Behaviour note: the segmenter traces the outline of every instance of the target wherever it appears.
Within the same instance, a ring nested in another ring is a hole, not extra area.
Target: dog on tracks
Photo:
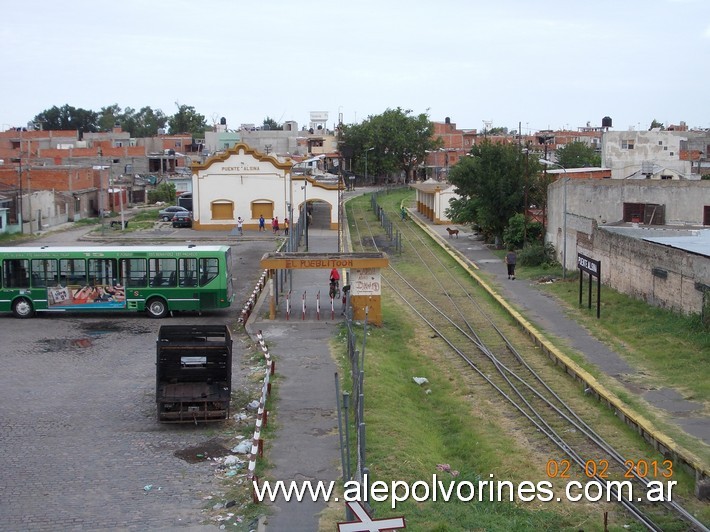
[[[458,239],[459,231],[458,229],[452,229],[448,227],[446,229],[449,235],[449,238],[451,238],[455,235]]]

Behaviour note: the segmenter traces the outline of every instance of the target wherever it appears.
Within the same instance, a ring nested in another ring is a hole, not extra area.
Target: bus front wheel
[[[168,310],[166,302],[160,298],[153,298],[147,301],[146,309],[151,318],[159,319],[164,317],[168,314]]]
[[[14,316],[21,319],[30,318],[34,315],[34,309],[31,301],[25,298],[18,298],[13,304],[12,309]]]

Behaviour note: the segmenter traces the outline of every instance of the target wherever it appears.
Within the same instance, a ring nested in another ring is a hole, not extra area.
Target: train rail
[[[618,502],[631,516],[650,530],[663,530],[662,522],[681,518],[691,530],[709,530],[684,507],[666,496],[661,503],[648,503],[622,493],[622,486],[633,485],[633,493],[649,489],[654,481],[634,468],[629,468],[630,462],[584,420],[555,389],[527,360],[535,348],[526,337],[516,333],[515,325],[483,303],[487,297],[464,277],[459,268],[443,258],[440,248],[418,229],[405,221],[397,221],[396,226],[401,235],[402,255],[391,257],[390,266],[382,272],[383,285],[426,324],[474,375],[492,389],[535,430],[544,436],[582,470],[587,479],[595,481],[608,489],[611,500]],[[380,242],[387,242],[384,233],[374,222],[372,212],[362,209],[351,217],[354,233],[355,251],[382,251]],[[389,219],[398,220],[398,212],[392,209]]]

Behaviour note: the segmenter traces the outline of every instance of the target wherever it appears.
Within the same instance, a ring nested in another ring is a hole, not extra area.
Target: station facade
[[[295,175],[292,171],[294,163],[291,159],[282,160],[272,155],[268,155],[240,142],[226,151],[207,159],[204,163],[192,164],[193,218],[193,227],[198,230],[228,230],[236,226],[238,216],[244,220],[244,229],[258,229],[260,216],[264,217],[268,230],[272,218],[278,217],[280,224],[287,217],[292,223],[298,222],[303,213],[303,203],[323,202],[330,206],[330,229],[338,229],[339,180],[319,180],[307,175]]]

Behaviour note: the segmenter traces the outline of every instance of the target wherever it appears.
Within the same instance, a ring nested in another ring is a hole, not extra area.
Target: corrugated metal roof
[[[710,229],[702,230],[690,230],[691,235],[663,237],[649,237],[643,239],[647,241],[683,250],[708,257],[710,257]]]

